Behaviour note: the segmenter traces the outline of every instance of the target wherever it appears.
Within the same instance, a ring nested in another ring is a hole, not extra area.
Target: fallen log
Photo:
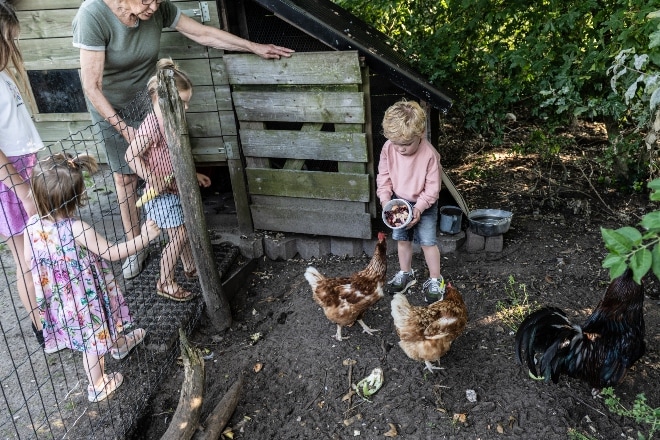
[[[202,406],[204,392],[205,376],[204,361],[200,350],[190,346],[183,330],[179,329],[181,353],[184,367],[184,377],[179,402],[175,413],[168,429],[161,438],[161,440],[190,440],[194,434],[198,427]]]
[[[194,440],[215,440],[219,439],[224,429],[232,415],[238,403],[244,380],[243,374],[234,382],[234,383],[206,419],[203,424],[203,430],[200,429],[194,437]]]

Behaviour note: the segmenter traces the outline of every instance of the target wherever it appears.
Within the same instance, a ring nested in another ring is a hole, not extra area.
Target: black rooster
[[[515,338],[516,361],[523,365],[523,352],[526,353],[525,361],[530,371],[530,376],[557,383],[561,374],[585,381],[592,387],[594,396],[598,394],[602,388],[617,385],[627,371],[645,352],[645,326],[643,314],[644,287],[633,280],[631,270],[627,269],[625,273],[611,282],[604,296],[586,322],[582,326],[571,323],[564,312],[555,307],[545,307],[528,315],[518,328]],[[541,377],[537,377],[537,354],[538,356],[538,367]]]

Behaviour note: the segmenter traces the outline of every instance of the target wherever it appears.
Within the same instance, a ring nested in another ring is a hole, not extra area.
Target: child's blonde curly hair
[[[426,113],[418,103],[414,101],[401,100],[388,108],[385,113],[382,124],[384,137],[397,144],[403,145],[411,143],[417,137],[422,137],[426,130]]]

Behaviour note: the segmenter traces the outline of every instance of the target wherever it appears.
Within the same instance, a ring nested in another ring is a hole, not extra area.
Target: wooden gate
[[[342,52],[296,53],[292,57],[279,60],[265,60],[253,55],[225,55],[224,59],[239,127],[239,137],[246,162],[247,199],[255,229],[356,238],[371,238],[371,219],[375,211],[372,195],[373,169],[369,116],[367,71],[361,65],[357,51]]]

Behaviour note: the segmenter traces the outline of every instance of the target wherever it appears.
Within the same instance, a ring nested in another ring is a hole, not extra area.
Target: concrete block
[[[367,255],[371,257],[374,253],[376,244],[377,243],[377,239],[365,239],[363,240],[362,241],[362,247],[361,252],[364,252]],[[394,243],[394,247],[396,242],[388,238],[387,241],[388,248],[390,247],[390,243]],[[362,253],[361,253],[357,256],[362,255]]]
[[[464,244],[466,240],[466,236],[465,232],[461,231],[456,234],[449,235],[447,234],[442,234],[438,235],[437,239],[439,248],[441,253],[444,254],[454,252],[458,249]]]
[[[330,242],[330,252],[335,255],[340,256],[348,256],[353,257],[360,256],[363,251],[363,243],[361,239],[339,238],[335,237],[331,237]]]
[[[239,248],[241,255],[247,258],[261,258],[264,254],[264,248],[262,236],[259,234],[243,234],[237,229],[232,229],[230,230],[224,230],[220,233],[216,232],[211,240],[211,244],[218,244],[222,242],[228,242]]]
[[[388,236],[387,241],[387,255],[394,255],[398,254],[398,241],[390,239]],[[374,249],[372,249],[369,255],[373,255]],[[374,243],[374,248],[375,246],[375,241]]]
[[[315,237],[298,237],[296,244],[297,251],[301,258],[306,260],[314,257],[318,258],[326,255],[330,253],[330,241],[329,237],[323,237],[317,236]]]
[[[474,233],[468,229],[467,233],[466,244],[465,244],[467,252],[471,253],[483,251],[485,246],[485,237],[478,235]]]
[[[242,255],[247,258],[261,258],[264,254],[264,248],[263,239],[260,237],[248,236],[247,238],[243,238],[238,241],[237,245]]]
[[[294,258],[297,253],[297,238],[295,237],[274,238],[270,237],[264,237],[263,241],[264,243],[264,250],[267,257],[272,260],[288,260]]]
[[[484,250],[487,252],[491,252],[498,253],[502,252],[503,248],[503,234],[487,237],[486,236],[485,241]]]
[[[354,256],[361,256],[363,252],[370,257],[373,256],[377,242],[376,238],[372,239],[368,239],[360,240],[360,249],[359,253]],[[386,254],[389,255],[396,254],[398,251],[397,245],[398,246],[397,241],[392,239],[388,236],[386,239],[387,245],[387,249]]]

